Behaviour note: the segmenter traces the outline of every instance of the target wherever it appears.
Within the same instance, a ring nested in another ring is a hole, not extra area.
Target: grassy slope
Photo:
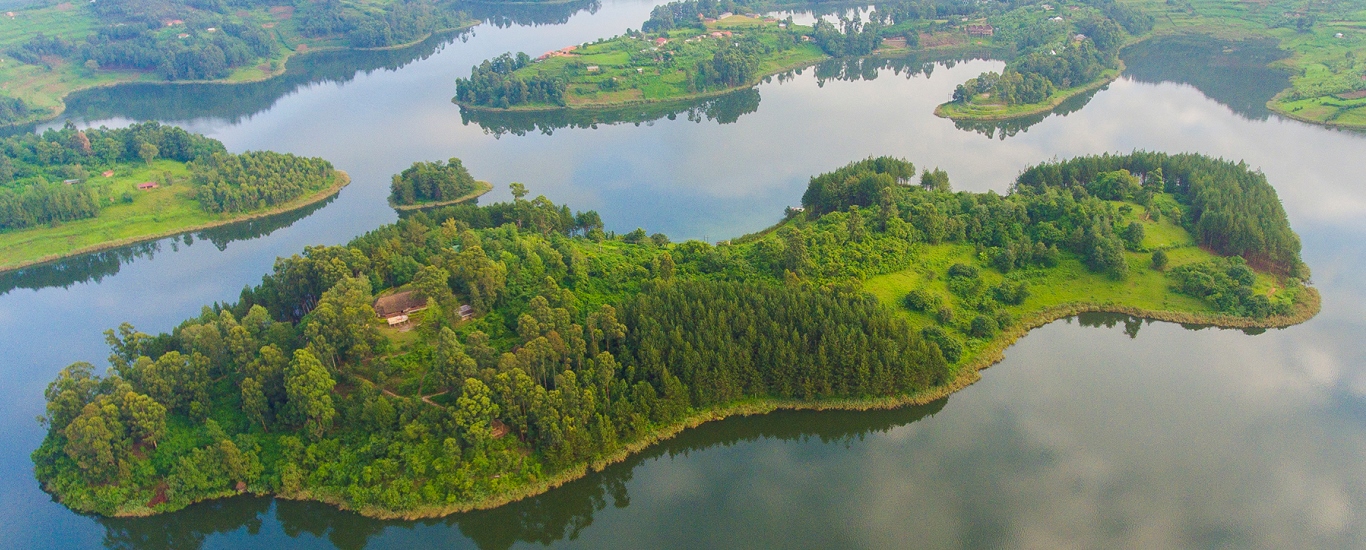
[[[64,99],[69,93],[88,88],[134,82],[166,82],[158,73],[132,70],[93,70],[57,59],[52,68],[24,64],[3,54],[8,48],[24,43],[37,34],[62,37],[75,42],[81,42],[101,26],[97,16],[82,3],[64,9],[53,6],[19,9],[13,19],[0,14],[0,94],[23,99],[35,111],[27,122],[34,122],[57,116],[65,109]],[[338,38],[307,38],[297,33],[290,13],[276,10],[273,14],[268,6],[259,6],[251,10],[237,13],[237,18],[247,23],[261,26],[274,35],[279,46],[270,59],[258,59],[257,64],[239,67],[226,77],[212,82],[237,83],[258,81],[284,74],[286,61],[294,55],[312,51],[347,48],[346,42]],[[392,0],[359,0],[366,4],[381,6],[389,4]],[[162,30],[172,34],[183,32],[183,25]],[[286,6],[292,5],[282,0],[280,4]]]
[[[670,68],[631,63],[630,53],[654,47],[653,42],[625,37],[616,38],[582,46],[569,56],[551,57],[522,69],[518,73],[524,75],[547,74],[568,74],[569,81],[565,105],[570,108],[602,108],[634,104],[694,99],[722,94],[752,85],[764,77],[794,68],[810,65],[829,57],[819,47],[806,43],[771,55],[762,62],[753,81],[738,86],[701,92],[689,92],[685,69],[693,67],[700,61],[711,58],[713,49],[685,43],[685,55],[678,55]],[[776,23],[744,16],[733,16],[724,20],[707,24],[707,32],[728,30],[738,35],[756,27],[776,27]],[[698,36],[698,30],[689,28],[667,32],[672,44]],[[513,107],[507,110],[545,110],[562,108],[552,104],[530,104]],[[601,91],[599,83],[615,77],[620,83],[617,90]],[[578,64],[599,66],[599,70],[591,73],[572,68]],[[715,43],[718,39],[708,37],[699,44]],[[464,105],[477,110],[491,107]]]
[[[1168,5],[1164,0],[1127,0],[1142,7],[1157,18],[1157,32],[1162,34],[1197,33],[1228,39],[1271,37],[1280,41],[1280,47],[1290,53],[1289,57],[1276,63],[1292,71],[1292,86],[1268,102],[1268,108],[1282,115],[1308,122],[1361,129],[1366,128],[1366,98],[1346,99],[1338,96],[1347,91],[1366,88],[1366,6],[1351,7],[1347,0],[1331,0],[1325,3],[1329,6],[1309,32],[1299,32],[1292,27],[1276,25],[1289,13],[1294,14],[1303,4],[1286,0],[1277,0],[1261,3],[1212,0],[1190,0],[1189,7]],[[1341,32],[1344,38],[1335,38]]]
[[[1054,312],[1076,309],[1150,313],[1154,317],[1221,323],[1219,313],[1206,301],[1172,291],[1165,273],[1150,268],[1150,252],[1126,252],[1130,270],[1128,278],[1120,280],[1088,270],[1075,255],[1066,252],[1056,268],[1033,268],[1012,273],[1010,279],[1029,281],[1030,296],[1023,304],[1005,307],[1015,318],[1025,320],[1022,324]],[[971,311],[960,299],[949,291],[943,274],[951,264],[962,262],[979,266],[986,287],[998,284],[1007,278],[976,257],[974,246],[957,244],[926,245],[909,269],[873,277],[864,282],[864,288],[885,304],[902,312],[916,326],[932,326],[937,322],[927,314],[909,310],[901,306],[901,301],[910,290],[920,288],[939,294],[959,315],[954,324],[960,327],[970,321],[964,313]],[[1144,249],[1165,249],[1169,256],[1169,268],[1212,259],[1215,255],[1199,247],[1184,228],[1165,219],[1155,222],[1129,214],[1130,221],[1141,221],[1145,226]],[[996,360],[985,356],[1005,348],[1025,331],[1007,331],[989,340],[966,338],[962,365],[983,368]],[[1285,287],[1280,278],[1259,272],[1254,290],[1258,293],[1284,297]],[[1290,324],[1286,319],[1268,319],[1266,325]],[[1310,315],[1318,309],[1314,306],[1306,314]]]
[[[277,207],[235,214],[214,214],[203,211],[194,197],[197,188],[188,182],[188,171],[183,163],[159,159],[150,166],[137,165],[116,170],[116,175],[106,181],[97,176],[91,180],[102,202],[115,201],[100,210],[97,217],[54,225],[0,233],[0,272],[76,254],[138,242],[296,209],[331,196],[348,183],[349,177],[339,170],[334,184]],[[167,173],[171,175],[174,184],[140,192],[136,187],[139,182],[159,180]],[[124,193],[131,195],[133,200],[129,203],[122,200]]]

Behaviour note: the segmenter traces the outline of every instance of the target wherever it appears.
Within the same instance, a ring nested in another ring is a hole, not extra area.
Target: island
[[[419,43],[433,33],[468,28],[477,22],[458,9],[455,0],[327,0],[299,3],[282,0],[268,0],[254,3],[184,2],[170,0],[102,0],[98,2],[44,2],[5,13],[0,24],[0,126],[29,124],[57,117],[65,109],[64,98],[74,91],[131,82],[206,82],[239,83],[264,80],[284,74],[286,61],[294,55],[320,50],[397,48]]]
[[[1147,37],[1154,26],[1155,18],[1138,9],[1112,1],[1031,3],[998,15],[983,18],[967,27],[968,34],[989,36],[995,45],[1015,51],[1003,71],[985,73],[956,87],[951,101],[936,108],[935,115],[959,121],[1005,121],[1048,113],[1071,98],[1096,90],[1118,78],[1124,68],[1118,54],[1123,47]]]
[[[491,190],[492,186],[489,182],[475,180],[458,158],[452,158],[447,162],[417,162],[407,169],[392,178],[389,202],[396,210],[405,211],[451,205],[475,199]]]
[[[0,273],[70,256],[298,210],[332,197],[351,180],[325,160],[265,151],[229,154],[221,142],[174,127],[148,122],[117,129],[102,128],[81,130],[71,124],[39,134],[23,134],[0,139]]]
[[[647,21],[643,28],[656,30],[652,33],[636,32],[579,46],[568,46],[533,59],[525,53],[505,54],[474,67],[469,78],[457,79],[455,102],[465,109],[533,111],[616,108],[628,105],[665,102],[678,103],[716,96],[754,85],[764,77],[813,64],[829,57],[825,51],[811,41],[806,28],[769,18],[725,13],[722,19],[692,19],[697,24],[677,28]],[[655,8],[657,13],[662,9],[698,7],[698,0],[689,0]]]
[[[246,493],[322,501],[372,517],[415,519],[495,506],[552,489],[706,421],[785,408],[840,409],[890,408],[931,402],[969,385],[1032,327],[1084,312],[1121,312],[1153,319],[1249,329],[1293,325],[1316,315],[1320,301],[1276,193],[1263,174],[1238,163],[1198,155],[1138,152],[1051,161],[1022,171],[1007,194],[953,192],[947,173],[894,158],[869,158],[812,178],[802,198],[770,229],[721,243],[680,242],[640,229],[617,235],[593,211],[577,212],[513,185],[513,201],[480,206],[468,203],[416,211],[340,246],[317,246],[276,262],[273,271],[231,303],[215,303],[165,334],[145,334],[126,324],[105,333],[111,349],[107,374],[82,361],[65,367],[46,389],[45,440],[32,455],[37,480],[56,500],[75,510],[117,517],[171,512],[199,501]]]

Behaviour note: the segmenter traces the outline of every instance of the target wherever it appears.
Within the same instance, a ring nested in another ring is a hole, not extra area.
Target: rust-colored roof
[[[393,316],[400,315],[426,307],[427,300],[421,297],[414,291],[405,291],[379,298],[375,301],[373,308],[378,316],[387,318]]]

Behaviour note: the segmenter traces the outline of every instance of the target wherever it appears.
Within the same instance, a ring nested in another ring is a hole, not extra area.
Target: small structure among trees
[[[410,314],[427,309],[428,299],[415,291],[409,290],[378,298],[373,304],[373,308],[378,317],[385,319],[391,327],[408,322]]]

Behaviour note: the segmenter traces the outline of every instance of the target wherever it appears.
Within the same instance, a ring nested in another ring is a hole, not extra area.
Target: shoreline
[[[1065,93],[1055,96],[1045,103],[1036,104],[1030,108],[1022,111],[1014,111],[1006,113],[997,112],[975,113],[949,113],[950,106],[962,105],[956,102],[947,102],[939,105],[933,110],[936,116],[952,120],[977,121],[987,122],[1012,120],[1051,112],[1064,102],[1080,95],[1093,91],[1110,84],[1119,79],[1123,74],[1126,65],[1121,61],[1116,69],[1111,69],[1112,74],[1104,75],[1100,78],[1084,86],[1071,89]]]
[[[447,206],[456,204],[477,198],[493,190],[493,185],[488,181],[477,180],[476,183],[478,188],[474,191],[455,199],[437,202],[420,203],[409,205],[397,205],[390,201],[389,204],[392,208],[401,213],[406,212]]]
[[[328,187],[285,204],[266,210],[254,212],[238,217],[201,224],[193,226],[133,237],[129,237],[88,246],[64,253],[45,256],[37,259],[24,261],[14,264],[0,266],[0,274],[57,261],[75,256],[116,248],[146,241],[155,240],[271,216],[299,209],[327,199],[336,195],[351,182],[349,174],[339,169],[335,169],[334,183]]]
[[[149,73],[134,72],[137,76],[131,80],[97,83],[76,87],[63,93],[57,100],[57,104],[47,116],[20,121],[0,124],[0,130],[11,130],[25,126],[41,124],[55,120],[65,112],[68,97],[73,94],[85,91],[104,88],[112,88],[125,85],[146,85],[165,86],[188,85],[218,85],[227,86],[260,83],[283,76],[288,72],[287,64],[291,59],[316,53],[343,51],[376,51],[397,50],[416,46],[438,34],[463,31],[483,23],[481,20],[475,20],[465,26],[443,29],[430,32],[418,39],[406,43],[383,47],[361,48],[346,46],[325,46],[316,48],[310,47],[301,52],[291,48],[280,60],[280,68],[278,72],[240,80],[217,79],[207,80],[198,79],[169,81],[163,80],[140,80]]]
[[[904,395],[872,398],[841,398],[817,400],[754,398],[698,411],[684,419],[664,427],[599,459],[573,466],[535,483],[477,501],[445,506],[430,506],[400,512],[374,507],[353,507],[337,494],[303,491],[287,494],[256,492],[252,494],[290,500],[312,500],[371,518],[385,520],[413,520],[437,518],[459,513],[489,509],[539,495],[625,460],[658,443],[674,438],[685,430],[731,417],[765,414],[779,410],[878,410],[925,404],[947,397],[972,385],[982,378],[981,371],[991,367],[1005,359],[1005,351],[1033,330],[1062,319],[1084,313],[1100,312],[1124,314],[1150,320],[1184,324],[1196,324],[1228,329],[1283,328],[1306,322],[1318,314],[1321,308],[1321,297],[1315,288],[1306,286],[1304,298],[1296,301],[1294,311],[1288,315],[1257,319],[1220,314],[1149,310],[1110,303],[1070,303],[1049,307],[1029,315],[999,334],[973,357],[959,365],[954,376],[940,385]],[[162,513],[143,506],[116,514],[112,517],[143,517]],[[194,502],[198,503],[244,493],[230,492]]]

